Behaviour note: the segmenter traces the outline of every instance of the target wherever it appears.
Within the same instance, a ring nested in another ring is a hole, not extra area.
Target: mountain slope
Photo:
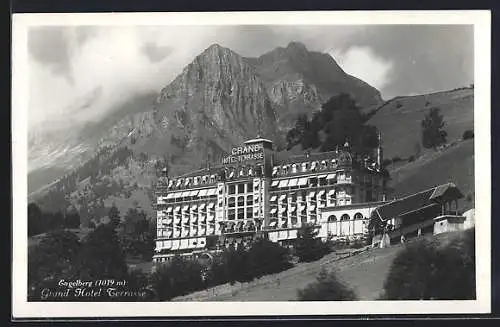
[[[456,140],[461,138],[464,131],[469,129],[473,131],[474,125],[474,89],[468,88],[460,89],[415,96],[398,97],[392,100],[388,101],[377,109],[377,111],[367,123],[377,127],[382,134],[384,151],[385,158],[392,158],[395,156],[405,158],[415,153],[415,143],[421,143],[421,127],[420,123],[428,112],[431,107],[439,107],[446,123],[444,128],[448,134],[448,141]]]
[[[320,108],[322,103],[326,102],[331,96],[343,93],[351,94],[361,108],[376,105],[382,102],[380,92],[366,83],[344,72],[341,68],[329,54],[308,51],[303,44],[296,42],[290,42],[286,48],[280,47],[257,58],[245,58],[249,63],[255,67],[257,73],[266,83],[271,100],[275,103],[278,108],[281,125],[288,127],[298,113],[309,113]]]

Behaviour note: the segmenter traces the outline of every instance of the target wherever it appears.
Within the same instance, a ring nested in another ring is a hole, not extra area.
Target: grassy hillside
[[[461,138],[464,131],[474,127],[474,90],[469,88],[416,96],[400,97],[391,100],[387,102],[378,109],[376,113],[367,123],[377,127],[382,134],[384,153],[384,158],[392,158],[396,156],[403,158],[407,157],[415,153],[415,144],[421,142],[421,127],[420,123],[431,107],[437,107],[441,109],[441,113],[444,117],[446,123],[445,128],[448,134],[448,142]]]
[[[417,191],[427,189],[439,184],[450,182],[454,182],[466,197],[470,194],[472,198],[470,202],[463,198],[459,204],[462,209],[468,209],[474,207],[474,140],[466,140],[449,146],[448,148],[438,151],[430,150],[425,152],[421,157],[410,163],[405,163],[393,169],[389,169],[392,179],[390,186],[394,188],[397,197],[414,193]]]
[[[197,292],[184,296],[175,298],[171,301],[297,301],[297,290],[303,288],[313,282],[323,267],[335,271],[339,279],[354,289],[360,300],[378,300],[383,290],[385,280],[393,261],[405,245],[398,244],[384,249],[375,248],[344,258],[345,253],[332,253],[315,262],[301,263],[290,269],[277,274],[269,275],[249,283],[237,283],[232,286],[228,284],[218,286],[211,289]],[[435,247],[444,246],[456,237],[462,237],[463,232],[452,232],[435,235],[427,235],[422,237],[431,240]],[[408,242],[414,242],[419,239],[408,239]]]

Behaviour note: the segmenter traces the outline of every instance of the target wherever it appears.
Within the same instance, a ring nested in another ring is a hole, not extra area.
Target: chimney
[[[381,134],[382,133],[378,132],[378,140],[377,157],[377,164],[380,170],[382,168],[383,156],[382,143]]]

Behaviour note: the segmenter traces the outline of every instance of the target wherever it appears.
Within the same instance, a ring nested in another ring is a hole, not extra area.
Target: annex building
[[[188,255],[210,251],[216,251],[237,243],[246,243],[260,233],[271,240],[286,244],[297,237],[297,230],[305,223],[315,224],[320,230],[319,236],[326,238],[361,237],[367,233],[368,222],[373,210],[386,200],[386,180],[381,169],[382,151],[380,146],[372,156],[360,157],[353,154],[347,143],[336,151],[292,156],[285,157],[274,150],[272,141],[258,137],[233,148],[230,154],[223,158],[219,164],[176,177],[164,176],[157,191],[157,235],[154,262],[163,262],[177,254]],[[345,213],[336,216],[332,211]]]

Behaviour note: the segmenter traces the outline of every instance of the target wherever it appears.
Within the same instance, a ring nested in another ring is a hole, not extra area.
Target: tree
[[[203,288],[203,282],[201,276],[202,267],[197,261],[185,259],[178,256],[176,256],[167,264],[159,266],[151,276],[151,284],[159,301],[167,301],[177,296],[183,295]]]
[[[113,204],[108,213],[109,223],[115,228],[117,228],[120,224],[121,220],[119,211],[115,205],[116,204]]]
[[[316,281],[308,285],[303,289],[298,291],[298,297],[299,301],[353,301],[357,299],[356,292],[341,282],[333,272],[328,272],[324,267],[317,277]]]
[[[66,213],[65,220],[65,227],[68,228],[79,228],[80,226],[80,216],[77,210],[72,206],[70,210]]]
[[[463,140],[470,139],[474,138],[474,131],[472,130],[466,130],[463,134],[462,138]]]
[[[267,274],[271,274],[283,271],[291,267],[291,265],[288,250],[277,243],[261,238],[253,242],[246,256],[245,271],[249,277],[246,279],[250,280],[256,277],[258,278]]]
[[[297,236],[295,249],[295,253],[298,257],[300,262],[308,262],[316,260],[320,258],[325,254],[327,249],[322,243],[320,239],[316,238],[319,232],[315,225],[311,224],[304,224],[297,232]]]
[[[475,285],[475,232],[473,228],[456,234],[449,242],[440,244],[438,239],[433,242],[424,239],[408,245],[394,260],[391,266],[384,285],[384,299],[393,300],[470,300],[476,298]]]
[[[116,280],[127,278],[128,268],[125,259],[125,255],[120,245],[117,234],[113,226],[108,224],[100,225],[85,238],[83,244],[78,261],[79,277],[92,280],[110,278]]]
[[[429,112],[421,122],[422,132],[422,145],[426,148],[435,148],[440,145],[446,142],[447,133],[444,129],[445,123],[443,117],[440,113],[440,109],[435,107],[429,109]]]
[[[42,238],[39,244],[29,248],[28,255],[28,298],[31,300],[40,300],[40,292],[43,288],[48,287],[53,288],[57,286],[57,282],[61,279],[72,279],[76,274],[75,267],[81,246],[79,239],[76,234],[68,231],[60,230],[50,232]]]
[[[30,203],[27,208],[28,212],[28,235],[30,236],[38,234],[42,232],[43,232],[43,226],[44,222],[42,220],[42,212],[38,205],[35,203]]]

